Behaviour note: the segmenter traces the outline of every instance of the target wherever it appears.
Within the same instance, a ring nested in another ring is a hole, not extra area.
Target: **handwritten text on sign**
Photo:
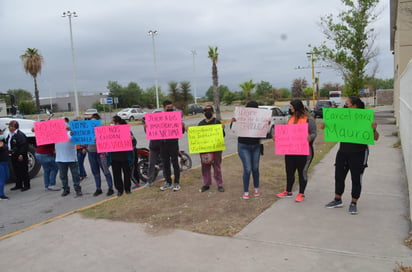
[[[373,129],[371,125],[374,120],[374,113],[372,109],[337,108],[323,108],[323,120],[325,124],[324,135],[325,141],[338,142],[343,142],[374,145],[374,138]]]
[[[182,111],[172,111],[170,112],[165,112],[147,113],[145,114],[146,132],[146,138],[149,140],[167,139],[171,139],[182,138]]]
[[[279,125],[275,125],[275,154],[279,155],[283,154],[292,155],[309,155],[309,143],[307,139],[308,135],[308,124],[306,123],[304,124],[297,124]]]
[[[188,128],[188,135],[189,153],[203,153],[219,151],[225,150],[225,146],[222,126],[220,123],[215,125],[193,126]]]
[[[66,124],[64,119],[55,119],[57,120],[52,120],[35,122],[34,124],[35,136],[37,145],[42,145],[54,143],[65,142],[69,141],[67,132],[66,128]]]
[[[132,139],[130,129],[130,125],[122,125],[106,126],[96,127],[94,128],[96,136],[96,144],[98,153],[108,152],[125,151],[132,150]]]
[[[95,136],[94,127],[101,126],[101,120],[80,120],[78,121],[70,121],[70,126],[72,133],[72,142],[75,144],[95,144]]]
[[[272,111],[265,109],[252,108],[236,107],[235,109],[234,116],[236,120],[234,123],[233,128],[237,136],[243,137],[262,138],[266,137],[272,112]]]

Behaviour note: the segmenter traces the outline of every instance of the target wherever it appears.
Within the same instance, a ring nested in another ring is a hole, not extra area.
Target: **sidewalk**
[[[177,230],[154,236],[145,231],[145,226],[136,224],[103,220],[84,219],[77,213],[0,241],[0,266],[2,272],[37,271],[180,271],[379,271],[392,271],[397,262],[412,266],[412,250],[403,245],[403,240],[408,237],[410,227],[408,195],[401,150],[391,147],[398,139],[391,134],[397,130],[384,113],[378,121],[381,136],[376,145],[370,147],[369,167],[365,171],[362,194],[358,205],[359,215],[351,215],[347,212],[350,196],[351,183],[348,178],[344,199],[345,206],[340,209],[327,209],[323,206],[331,200],[334,194],[334,171],[333,164],[337,146],[314,168],[311,174],[306,192],[307,199],[302,203],[295,203],[293,198],[279,200],[234,237],[217,237]],[[376,110],[385,111],[390,109],[383,107]]]

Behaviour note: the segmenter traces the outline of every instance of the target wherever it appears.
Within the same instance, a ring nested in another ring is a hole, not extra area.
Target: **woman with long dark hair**
[[[295,179],[295,172],[298,171],[299,181],[299,192],[295,200],[296,202],[300,202],[304,201],[305,197],[305,191],[308,179],[308,169],[313,158],[314,151],[313,147],[313,143],[317,135],[316,129],[316,125],[315,121],[306,110],[301,100],[296,99],[291,101],[289,110],[291,114],[288,124],[303,124],[308,123],[308,135],[307,139],[309,143],[309,155],[285,155],[285,159],[286,179],[287,179],[286,188],[283,192],[277,194],[277,196],[281,198],[286,197],[292,197],[292,190]]]

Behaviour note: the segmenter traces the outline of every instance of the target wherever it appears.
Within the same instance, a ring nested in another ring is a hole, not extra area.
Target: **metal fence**
[[[410,198],[412,195],[412,61],[410,61],[400,78],[400,92],[399,96],[400,100],[400,109],[399,128],[403,154],[408,182],[409,194]],[[410,201],[410,210],[412,216],[412,201]]]

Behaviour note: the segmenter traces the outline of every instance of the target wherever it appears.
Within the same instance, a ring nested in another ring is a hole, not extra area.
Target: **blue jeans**
[[[238,143],[238,153],[243,165],[243,184],[244,192],[249,192],[249,185],[250,175],[252,172],[254,188],[259,188],[259,171],[260,149],[260,144],[255,144],[251,145],[240,143]]]
[[[0,196],[4,196],[4,186],[8,180],[10,175],[9,167],[8,164],[10,163],[6,162],[0,162]]]
[[[56,178],[58,170],[58,167],[55,161],[54,155],[50,155],[35,153],[35,158],[39,161],[43,168],[44,184],[46,190],[49,186],[53,186],[56,185]]]
[[[59,176],[62,182],[62,186],[64,191],[70,192],[70,188],[68,184],[68,170],[70,169],[73,181],[73,185],[76,192],[81,192],[80,180],[79,173],[79,166],[78,162],[57,162],[57,163],[59,170]]]
[[[101,189],[101,180],[100,169],[102,169],[104,175],[109,189],[113,189],[113,182],[112,177],[107,164],[107,158],[105,153],[90,152],[89,150],[88,155],[90,166],[95,182],[96,186],[96,189]]]
[[[86,156],[86,152],[84,155],[82,152],[83,149],[81,148],[79,149],[77,149],[77,158],[79,166],[79,173],[80,177],[86,177],[87,175],[84,166],[84,161]]]

